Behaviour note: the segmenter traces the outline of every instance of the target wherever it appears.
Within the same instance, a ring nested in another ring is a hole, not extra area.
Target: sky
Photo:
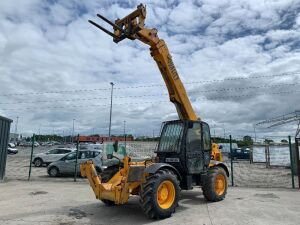
[[[114,82],[112,124],[112,134],[123,134],[125,121],[126,133],[137,135],[158,135],[162,121],[178,119],[174,105],[170,103],[164,82],[147,46],[139,41],[125,40],[117,44],[113,43],[112,38],[88,23],[89,18],[107,27],[95,14],[101,13],[111,20],[124,17],[136,8],[140,1],[94,0],[56,0],[0,0],[0,115],[13,119],[11,131],[15,131],[16,120],[18,116],[18,131],[24,134],[41,133],[71,134],[74,119],[75,133],[86,134],[108,134],[111,86],[109,82]],[[184,84],[196,113],[203,120],[209,123],[212,135],[241,137],[245,135],[254,135],[253,125],[261,121],[299,110],[300,84],[300,0],[188,0],[184,1],[172,0],[165,1],[151,0],[144,0],[147,10],[146,27],[158,29],[158,36],[166,41],[181,79]],[[274,128],[256,127],[257,137],[295,135],[296,122]]]

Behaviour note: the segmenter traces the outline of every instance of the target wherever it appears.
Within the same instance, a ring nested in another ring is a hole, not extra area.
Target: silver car
[[[48,173],[51,177],[55,177],[61,175],[74,175],[75,171],[76,157],[76,151],[71,153],[70,153],[60,159],[59,160],[52,163],[47,167],[47,171]],[[77,173],[80,174],[80,163],[84,162],[88,160],[92,160],[93,161],[97,171],[99,174],[102,170],[102,151],[96,150],[82,150],[78,152],[77,169]]]
[[[44,153],[39,153],[34,155],[32,163],[37,167],[39,167],[43,166],[43,164],[49,165],[51,163],[58,160],[67,154],[76,150],[77,149],[65,148],[57,148],[48,151]]]

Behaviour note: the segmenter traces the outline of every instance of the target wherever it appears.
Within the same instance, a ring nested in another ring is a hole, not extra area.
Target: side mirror
[[[191,121],[188,121],[188,127],[189,129],[193,128],[193,124],[195,124]]]

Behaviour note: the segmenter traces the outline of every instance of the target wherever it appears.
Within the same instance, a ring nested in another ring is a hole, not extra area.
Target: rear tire
[[[178,202],[180,197],[180,189],[179,182],[175,174],[168,170],[160,170],[153,174],[149,175],[146,180],[141,186],[140,201],[144,212],[148,218],[155,219],[161,219],[170,217],[174,213],[177,206],[178,206]]]
[[[218,167],[215,167],[209,168],[206,179],[205,178],[204,184],[202,188],[204,197],[209,201],[214,202],[220,201],[224,199],[226,195],[227,191],[228,182],[227,180],[227,176],[225,171],[223,168],[216,166]]]
[[[43,164],[43,160],[40,158],[36,158],[34,161],[35,168],[36,167],[41,167]]]

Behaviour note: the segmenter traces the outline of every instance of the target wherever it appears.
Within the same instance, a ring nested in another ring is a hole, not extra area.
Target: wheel
[[[36,167],[41,167],[43,164],[43,160],[40,158],[36,158],[34,161],[35,168]]]
[[[97,166],[95,169],[96,169],[97,175],[101,175],[102,170],[101,172],[101,170],[102,169]]]
[[[107,182],[119,171],[119,167],[115,166],[110,166],[112,167],[109,167],[103,170],[100,174],[102,183],[106,183]]]
[[[179,182],[175,174],[168,170],[160,170],[156,173],[148,176],[145,181],[141,186],[140,200],[142,208],[144,212],[149,218],[154,219],[161,219],[170,217],[174,213],[179,201],[180,193],[180,189]]]
[[[209,201],[215,202],[220,201],[224,199],[227,192],[227,185],[228,187],[227,177],[226,173],[224,169],[220,167],[211,167],[213,168],[209,168],[207,175],[207,176],[202,187],[204,197]]]
[[[101,199],[101,200],[104,204],[108,206],[112,206],[116,205],[114,201],[109,200],[105,199]]]
[[[53,166],[55,167],[51,167],[48,172],[48,173],[51,177],[55,177],[59,175],[59,171],[57,167]]]

